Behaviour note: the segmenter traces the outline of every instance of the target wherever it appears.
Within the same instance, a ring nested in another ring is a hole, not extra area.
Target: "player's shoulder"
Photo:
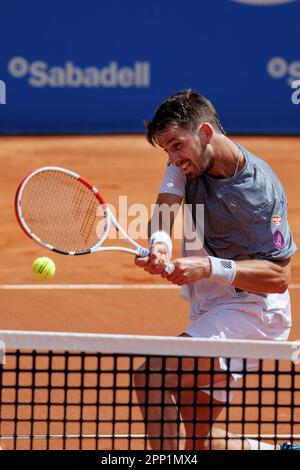
[[[252,181],[251,182],[256,192],[260,191],[264,193],[264,195],[270,198],[270,201],[277,199],[284,201],[286,198],[284,189],[279,177],[275,172],[269,163],[264,160],[243,147],[240,147],[244,154],[246,159],[246,165],[247,169],[245,177],[249,177]]]

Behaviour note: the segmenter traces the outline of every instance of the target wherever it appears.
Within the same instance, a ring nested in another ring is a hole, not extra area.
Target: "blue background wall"
[[[162,99],[182,89],[192,87],[215,103],[227,131],[237,133],[300,133],[300,92],[291,86],[293,80],[300,80],[300,1],[296,0],[273,6],[251,5],[245,3],[264,3],[268,1],[198,0],[154,0],[147,2],[140,0],[84,0],[21,1],[11,0],[0,4],[1,27],[0,32],[0,79],[6,84],[6,104],[0,105],[0,133],[131,133],[143,131],[143,120],[149,118]]]

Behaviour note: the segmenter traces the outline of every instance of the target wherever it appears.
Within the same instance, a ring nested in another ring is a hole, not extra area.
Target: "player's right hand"
[[[150,256],[145,258],[137,257],[135,259],[135,264],[140,267],[144,268],[144,270],[151,274],[156,275],[154,274],[159,274],[159,275],[163,273],[167,264],[169,264],[170,260],[169,251],[167,246],[163,243],[156,243],[150,247]]]

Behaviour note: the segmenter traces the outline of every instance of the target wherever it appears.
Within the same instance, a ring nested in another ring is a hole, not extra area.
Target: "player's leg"
[[[211,435],[212,426],[224,408],[224,402],[219,402],[211,397],[209,395],[198,390],[195,392],[188,390],[186,391],[181,391],[180,394],[176,394],[176,399],[185,433],[185,450],[207,450],[212,449],[212,440],[207,438]],[[216,442],[216,447],[218,443]]]
[[[185,450],[300,450],[300,445],[286,443],[279,446],[238,436],[222,428],[215,424],[225,405],[225,403],[216,400],[208,394],[200,391],[197,392],[197,398],[191,391],[187,391],[181,394],[180,403],[177,401],[184,430],[185,440]]]
[[[180,394],[180,401],[177,396],[177,401],[182,421],[184,425],[186,439],[185,450],[250,450],[249,441],[245,438],[241,438],[228,431],[218,427],[214,424],[223,410],[226,403],[215,399],[209,394],[202,391],[197,391],[197,395],[189,390]]]
[[[167,386],[162,369],[165,365],[160,358],[150,358],[145,362],[135,371],[134,378],[135,391],[139,405],[145,424],[145,431],[148,438],[151,450],[171,450],[184,449],[184,443],[180,442],[180,436],[184,437],[184,428],[180,428],[180,422],[177,407],[170,389],[170,379]]]
[[[212,360],[204,358],[169,358],[151,357],[148,361],[143,363],[135,372],[134,380],[137,397],[145,423],[146,429],[146,433],[149,439],[152,450],[176,450],[185,448],[186,429],[179,413],[177,399],[185,389],[193,390],[197,390],[197,387],[209,387],[211,384],[211,374]],[[225,373],[219,367],[218,359],[213,360],[214,372],[214,383],[223,382]]]
[[[178,411],[172,395],[169,390],[165,390],[166,384],[163,384],[162,362],[157,358],[152,358],[145,362],[135,371],[134,378],[135,391],[145,425],[145,431],[148,438],[151,450],[168,450],[185,449],[178,441],[184,432],[184,429],[179,429],[180,423],[178,420]]]
[[[277,315],[271,325],[268,318],[264,321],[267,314],[263,307],[259,305],[248,305],[243,303],[240,305],[236,305],[234,309],[231,307],[221,306],[215,309],[213,315],[201,317],[194,321],[187,330],[188,335],[195,337],[199,337],[227,339],[244,338],[244,334],[247,333],[247,339],[251,339],[255,340],[266,339],[279,341],[286,340],[288,336],[289,330]],[[275,445],[253,439],[244,439],[242,441],[232,434],[222,437],[224,430],[214,427],[213,426],[210,441],[212,444],[212,448],[221,449],[268,450],[279,450],[280,446]],[[234,388],[242,374],[243,367],[241,363],[239,366],[239,360],[235,360],[230,363],[233,369],[231,389],[229,400],[231,400]],[[213,391],[214,400],[218,394],[218,400],[226,402],[228,397],[225,389],[222,397],[222,390]],[[247,361],[247,369],[251,370],[255,370],[257,366],[256,360]],[[222,358],[220,358],[220,364],[222,368],[227,365]],[[241,374],[235,372],[240,369]],[[273,312],[270,312],[271,317]]]

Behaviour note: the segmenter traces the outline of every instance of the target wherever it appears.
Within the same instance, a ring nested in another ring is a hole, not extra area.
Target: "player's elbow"
[[[276,294],[277,293],[283,294],[288,288],[289,284],[290,281],[289,276],[284,270],[282,270],[283,272],[279,274],[276,285],[277,286],[276,290]]]
[[[288,288],[290,282],[291,274],[291,270],[289,260],[280,263],[274,263],[272,267],[273,269],[274,279],[275,289],[275,293],[279,293],[281,294],[285,292]]]
[[[277,288],[276,293],[283,294],[288,288],[288,283],[284,282],[282,284],[281,282]]]

